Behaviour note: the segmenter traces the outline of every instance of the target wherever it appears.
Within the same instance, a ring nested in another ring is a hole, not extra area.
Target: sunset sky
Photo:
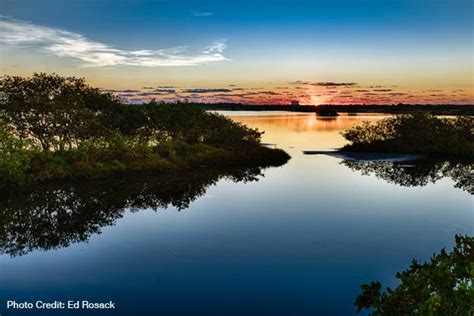
[[[152,99],[171,101],[178,99],[207,102],[282,103],[298,100],[304,104],[339,103],[375,103],[379,104],[406,103],[474,103],[473,0],[393,0],[351,1],[347,0],[303,1],[200,1],[42,0],[0,0],[0,71],[2,75],[30,75],[34,72],[53,72],[63,75],[84,77],[93,85],[121,96],[130,102],[140,102]]]

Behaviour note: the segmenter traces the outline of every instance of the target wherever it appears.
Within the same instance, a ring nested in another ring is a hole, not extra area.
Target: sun
[[[325,103],[327,100],[328,99],[327,96],[319,96],[313,95],[312,97],[311,95],[310,101],[312,105],[319,105]]]

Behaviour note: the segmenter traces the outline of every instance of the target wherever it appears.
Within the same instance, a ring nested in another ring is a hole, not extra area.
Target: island
[[[474,118],[470,116],[442,117],[435,116],[425,113],[415,113],[390,117],[372,124],[367,122],[353,127],[341,133],[349,143],[342,148],[340,152],[383,153],[419,154],[432,159],[444,159],[472,161],[474,157]]]
[[[39,73],[30,77],[4,76],[0,83],[0,182],[2,186],[20,185],[70,179],[93,178],[142,173],[146,174],[167,173],[198,168],[211,168],[220,166],[251,167],[279,166],[287,162],[291,157],[281,149],[267,148],[260,142],[262,132],[247,127],[218,114],[181,102],[170,104],[151,102],[143,104],[125,104],[117,97],[90,86],[82,78],[64,77],[54,74]]]

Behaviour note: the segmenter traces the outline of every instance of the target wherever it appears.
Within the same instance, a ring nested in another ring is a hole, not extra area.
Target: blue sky
[[[461,0],[441,1],[435,0],[309,1],[166,1],[74,0],[70,1],[48,0],[1,0],[0,5],[2,19],[28,24],[30,36],[39,36],[30,29],[37,28],[71,33],[83,37],[89,43],[100,43],[108,48],[121,50],[118,60],[103,63],[103,57],[91,62],[70,52],[70,48],[45,52],[44,47],[56,40],[49,38],[34,42],[13,43],[11,38],[2,42],[2,73],[25,75],[35,70],[85,76],[94,83],[111,88],[129,87],[134,81],[137,86],[158,83],[178,85],[213,86],[226,83],[253,86],[277,84],[299,80],[355,82],[362,83],[406,86],[415,89],[440,87],[469,89],[472,85],[473,57],[473,2]],[[160,55],[163,49],[173,56],[165,58],[187,62],[162,64]],[[128,53],[145,52],[143,56],[131,58]],[[149,63],[151,51],[155,60]]]

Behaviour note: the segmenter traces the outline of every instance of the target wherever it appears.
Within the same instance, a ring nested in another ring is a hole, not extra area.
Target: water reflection
[[[465,191],[474,195],[474,164],[459,163],[446,161],[439,162],[427,161],[423,160],[407,162],[371,161],[365,161],[349,160],[345,159],[340,163],[354,171],[358,171],[365,175],[373,175],[390,183],[406,187],[424,186],[430,183],[434,183],[443,178],[451,178],[454,183],[454,187]]]
[[[371,122],[379,120],[386,116],[380,115],[359,115],[343,115],[335,117],[324,117],[316,115],[313,113],[307,114],[309,113],[300,114],[284,113],[279,115],[271,114],[263,114],[253,115],[249,114],[241,115],[232,114],[231,118],[236,121],[241,122],[250,126],[265,130],[277,128],[288,131],[288,130],[296,132],[319,131],[325,131],[344,130],[356,124],[360,124],[362,120]],[[223,112],[222,113],[227,114],[227,112]]]
[[[158,210],[172,206],[180,210],[187,208],[192,201],[205,194],[207,188],[223,178],[236,182],[244,182],[257,181],[262,172],[260,168],[250,168],[237,170],[208,170],[190,173],[176,174],[172,176],[123,178],[96,182],[87,182],[64,185],[59,184],[46,186],[23,192],[1,192],[0,207],[0,254],[8,254],[13,257],[26,254],[35,250],[50,250],[68,246],[74,243],[87,241],[93,234],[100,234],[102,227],[112,225],[128,210],[134,212],[144,209]]]
[[[222,114],[229,115],[233,120],[244,124],[250,127],[265,131],[263,137],[263,141],[267,143],[277,144],[282,149],[297,148],[303,150],[318,150],[339,148],[347,143],[339,133],[340,132],[364,121],[375,122],[388,116],[380,114],[375,115],[365,114],[359,114],[352,116],[346,115],[342,115],[335,117],[322,117],[318,116],[313,113],[287,113],[287,112],[275,114],[257,113],[238,113],[221,112]]]

